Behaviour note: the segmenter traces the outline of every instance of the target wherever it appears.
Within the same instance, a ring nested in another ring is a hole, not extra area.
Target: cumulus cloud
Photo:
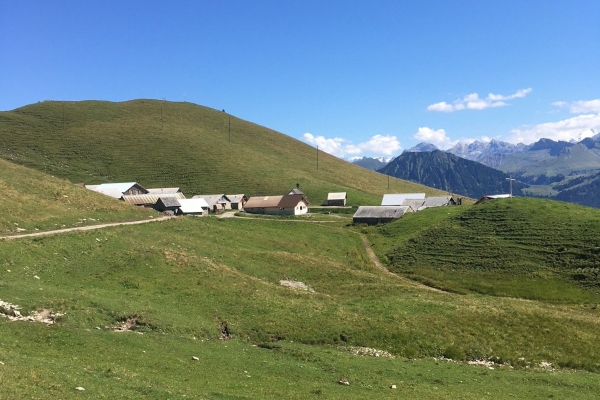
[[[593,99],[595,100],[583,101],[578,101],[570,103],[563,101],[558,101],[551,104],[554,106],[560,108],[568,108],[570,113],[576,114],[595,113],[600,113],[600,99]]]
[[[428,127],[419,127],[417,133],[413,137],[418,140],[424,142],[430,143],[435,145],[440,149],[446,149],[450,148],[458,142],[450,139],[447,135],[444,129],[434,130]]]
[[[318,146],[320,150],[341,158],[348,156],[355,156],[353,158],[357,158],[363,155],[378,157],[389,157],[401,150],[401,146],[396,136],[388,135],[375,135],[370,140],[355,145],[351,142],[342,138],[326,138],[323,136],[315,136],[310,133],[306,133],[302,136],[304,141],[314,146]]]
[[[568,141],[572,139],[587,137],[594,135],[600,131],[600,114],[584,114],[560,121],[540,124],[530,127],[524,127],[512,130],[511,135],[510,142],[517,143],[521,142],[528,144],[535,142],[542,138],[546,138],[554,140],[559,140]]]
[[[487,97],[481,99],[478,94],[474,93],[467,95],[461,99],[458,99],[451,103],[441,102],[432,104],[427,107],[427,111],[442,112],[453,112],[467,109],[472,110],[481,110],[489,108],[502,107],[508,105],[506,101],[524,97],[533,90],[530,88],[525,89],[520,89],[516,92],[510,95],[504,95],[489,93]]]

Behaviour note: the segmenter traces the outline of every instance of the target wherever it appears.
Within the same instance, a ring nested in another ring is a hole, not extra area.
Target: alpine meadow
[[[184,102],[136,100],[117,103],[101,101],[66,102],[46,101],[0,113],[0,196],[4,209],[0,218],[0,399],[80,398],[327,399],[402,398],[449,399],[545,399],[549,398],[594,399],[600,392],[600,274],[600,209],[542,199],[513,197],[432,208],[407,213],[392,223],[370,226],[353,223],[352,215],[360,205],[380,205],[383,193],[422,193],[434,197],[449,193],[370,171],[320,151],[288,136],[215,109]],[[241,211],[212,214],[205,217],[175,216],[164,218],[151,208],[140,208],[77,185],[135,181],[146,187],[179,187],[188,196],[207,193],[244,193],[248,196],[282,196],[298,186],[310,201],[310,213],[298,216],[252,216]],[[321,207],[329,192],[347,192],[347,207]],[[109,225],[136,221],[148,222],[134,225]]]

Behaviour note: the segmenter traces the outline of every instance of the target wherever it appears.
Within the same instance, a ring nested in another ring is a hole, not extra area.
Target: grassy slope
[[[137,181],[146,187],[169,186],[181,186],[186,194],[235,192],[256,195],[285,193],[299,183],[314,205],[322,204],[328,192],[348,191],[349,204],[379,204],[382,193],[414,191],[441,194],[437,190],[392,178],[385,176],[359,167],[324,153],[319,153],[319,169],[317,170],[315,149],[290,137],[212,109],[188,103],[176,103],[147,100],[138,100],[118,103],[92,101],[80,102],[43,102],[0,114],[0,157],[76,182],[95,183],[115,181]],[[231,145],[229,141],[229,126],[231,126]]]
[[[431,210],[406,217],[397,223],[369,230],[374,241],[379,244],[374,247],[393,270],[435,286],[463,293],[474,292],[498,296],[509,296],[560,302],[595,303],[600,301],[600,272],[598,265],[600,258],[600,210],[552,201],[526,198],[514,198],[500,201],[492,201],[475,207]]]
[[[342,346],[370,346],[413,358],[443,355],[457,359],[494,358],[520,366],[548,361],[559,365],[594,370],[600,369],[600,353],[597,341],[598,311],[593,308],[472,295],[461,296],[418,289],[381,274],[368,264],[358,236],[350,230],[301,222],[254,219],[187,218],[152,224],[1,243],[0,254],[2,274],[0,280],[1,299],[21,305],[27,311],[49,307],[66,314],[58,326],[48,327],[0,320],[0,359],[8,367],[0,371],[10,391],[20,397],[41,396],[49,391],[62,398],[76,395],[75,386],[86,387],[92,397],[133,397],[143,394],[160,399],[174,394],[215,398],[231,396],[304,398],[320,392],[334,398],[354,398],[395,396],[387,387],[394,383],[415,397],[480,398],[484,386],[492,396],[530,398],[538,396],[587,397],[599,388],[596,374],[500,371],[427,361],[412,363],[402,358],[394,360],[358,358],[337,350]],[[125,317],[137,315],[143,335],[112,332],[107,328]],[[305,282],[317,291],[313,294],[295,292],[279,285],[279,280],[288,278]],[[225,320],[234,336],[233,342],[218,343],[219,325]],[[345,388],[336,383],[342,377],[350,379],[353,386]],[[193,365],[192,355],[202,358]]]
[[[18,234],[18,229],[26,229],[21,233],[31,233],[37,230],[49,230],[102,223],[147,219],[149,215],[157,215],[153,211],[140,209],[136,207],[119,202],[109,197],[75,186],[67,181],[50,176],[35,170],[23,167],[0,159],[0,200],[5,207],[0,218],[0,235]]]

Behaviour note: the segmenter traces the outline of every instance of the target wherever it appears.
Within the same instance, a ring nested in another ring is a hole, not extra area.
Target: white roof
[[[102,190],[94,189],[94,191],[117,199],[121,199],[123,197],[123,193],[120,190],[116,189],[110,189]]]
[[[346,192],[340,192],[338,193],[329,193],[327,199],[328,200],[345,200],[346,198]]]
[[[176,187],[172,188],[157,188],[145,189],[147,190],[149,194],[167,194],[176,193],[180,192],[180,188]]]
[[[400,206],[406,200],[425,200],[425,193],[401,193],[399,194],[384,194],[381,205],[384,206]]]
[[[184,214],[191,213],[200,213],[205,211],[209,206],[204,199],[200,198],[193,198],[191,199],[178,199],[180,205],[180,209]]]
[[[108,183],[97,185],[95,189],[91,189],[97,191],[117,190],[121,192],[121,194],[122,194],[138,183],[136,182],[124,182],[122,183]],[[90,185],[88,186],[92,186],[94,185]]]
[[[506,198],[508,198],[512,196],[509,194],[498,194],[496,195],[485,195],[484,197],[491,199]]]

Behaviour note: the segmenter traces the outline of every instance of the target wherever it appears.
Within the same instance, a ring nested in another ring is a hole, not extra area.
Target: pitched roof
[[[190,199],[183,199],[179,200],[180,205],[180,209],[184,214],[191,213],[202,213],[206,209],[210,208],[206,201],[201,198],[194,198]]]
[[[308,202],[306,198],[303,194],[291,194],[282,196],[280,201],[277,205],[277,207],[281,208],[285,208],[296,207],[300,201],[303,201],[308,206]]]
[[[177,193],[159,194],[150,194],[128,195],[123,195],[123,200],[129,204],[142,205],[156,204],[159,198],[169,198],[186,199],[182,192]]]
[[[252,208],[269,208],[278,207],[279,204],[283,196],[255,196],[249,198],[245,205],[245,209]]]
[[[425,193],[401,193],[397,194],[384,194],[381,205],[384,206],[397,206],[401,205],[404,201],[408,199],[412,200],[421,199],[425,200]]]
[[[438,207],[448,205],[452,199],[452,197],[450,196],[439,196],[435,197],[429,197],[427,198],[422,206],[423,210],[424,208],[433,207]]]
[[[295,194],[299,194],[303,195],[304,193],[298,189],[292,189],[288,194],[290,195]]]
[[[415,200],[417,199],[406,199],[402,202],[401,206],[409,206],[413,211],[417,211],[419,208],[423,206],[425,200],[421,199]]]
[[[347,192],[341,192],[337,193],[328,193],[327,201],[328,200],[345,200],[347,196],[346,193]]]
[[[399,218],[403,216],[407,211],[409,207],[407,206],[360,206],[357,210],[353,217],[354,218]]]
[[[166,198],[159,198],[156,203],[160,202],[166,207],[180,207],[181,205],[177,198],[173,197],[174,198],[168,197],[164,197]]]
[[[91,185],[85,186],[89,188],[91,186],[96,186],[96,188],[91,190],[101,191],[112,190],[117,190],[123,193],[130,189],[134,186],[137,185],[141,187],[142,186],[136,183],[138,182],[124,182],[120,183],[108,183],[97,185]]]
[[[157,188],[145,189],[151,194],[155,194],[172,193],[176,193],[181,192],[180,188],[176,187],[172,188]]]
[[[205,200],[208,204],[211,207],[215,205],[216,204],[220,204],[228,202],[228,200],[226,199],[224,194],[214,194],[210,195],[196,195],[191,198],[197,199],[195,198],[201,198]]]
[[[230,202],[233,203],[238,203],[242,201],[245,197],[245,195],[243,194],[236,194],[234,195],[225,195]]]

